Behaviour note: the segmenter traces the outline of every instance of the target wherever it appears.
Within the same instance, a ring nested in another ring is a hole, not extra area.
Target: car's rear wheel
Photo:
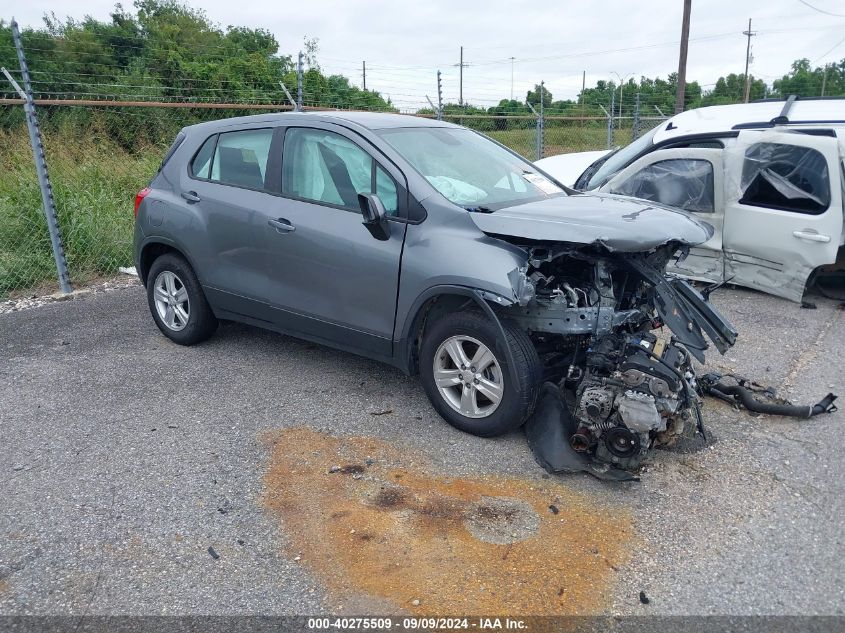
[[[147,291],[149,307],[154,320],[162,333],[176,343],[183,345],[193,345],[208,339],[216,330],[218,323],[206,299],[194,272],[186,260],[177,254],[169,253],[160,256],[153,263],[148,273]]]
[[[533,411],[536,402],[542,367],[535,349],[526,333],[507,321],[502,322],[507,340],[503,342],[497,326],[478,312],[463,312],[446,315],[426,329],[420,348],[420,374],[425,391],[438,413],[452,425],[461,430],[476,435],[488,437],[502,434],[521,426]],[[508,368],[506,346],[510,348],[515,364],[516,382]]]

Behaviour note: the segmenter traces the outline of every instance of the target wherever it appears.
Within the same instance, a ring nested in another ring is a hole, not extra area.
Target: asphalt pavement
[[[845,477],[843,473],[843,411],[806,421],[753,416],[709,400],[704,419],[716,442],[697,452],[658,451],[637,484],[611,484],[583,475],[548,478],[534,462],[521,432],[491,440],[472,437],[448,427],[428,404],[417,379],[363,358],[248,327],[225,322],[211,341],[192,348],[177,347],[161,335],[150,318],[142,288],[138,285],[0,315],[0,614],[311,614],[360,609],[402,613],[436,603],[441,586],[422,584],[411,607],[362,584],[358,596],[349,595],[361,560],[324,555],[323,566],[308,563],[338,543],[301,538],[309,524],[298,513],[307,509],[284,496],[274,505],[268,486],[294,486],[297,467],[279,463],[269,477],[274,450],[297,438],[366,438],[362,455],[381,451],[407,472],[424,469],[432,487],[459,481],[508,481],[528,496],[551,486],[576,507],[607,540],[620,533],[607,573],[567,579],[580,601],[578,612],[626,614],[845,614]],[[720,289],[712,299],[740,330],[740,342],[724,356],[711,352],[708,366],[738,372],[770,385],[797,402],[815,402],[830,391],[845,396],[845,313],[836,302],[815,297],[816,310],[746,290]],[[320,489],[320,508],[330,511],[333,493]],[[554,520],[570,521],[565,504]],[[351,504],[347,485],[337,503]]]

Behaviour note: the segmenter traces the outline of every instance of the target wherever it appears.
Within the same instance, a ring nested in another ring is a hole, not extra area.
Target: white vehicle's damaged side
[[[723,140],[725,148],[704,148],[692,147],[657,149],[644,155],[610,178],[597,190],[651,200],[688,211],[714,227],[713,236],[704,243],[681,253],[669,266],[670,271],[692,279],[717,283],[729,282],[797,301],[801,300],[811,275],[822,267],[835,263],[845,243],[843,158],[845,145],[841,130],[775,129],[747,129]]]

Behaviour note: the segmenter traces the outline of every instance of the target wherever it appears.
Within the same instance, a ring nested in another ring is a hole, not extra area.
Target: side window
[[[757,143],[746,150],[741,183],[742,196],[739,204],[776,209],[814,215],[823,213],[829,206],[831,199],[830,180],[827,163],[822,153],[811,148],[775,143]]]
[[[714,213],[714,175],[712,162],[700,159],[668,159],[651,164],[639,171],[611,191],[615,193],[644,199],[698,213]]]
[[[212,155],[217,137],[213,135],[204,142],[195,156],[191,164],[191,173],[194,177],[208,179],[210,171]]]
[[[255,189],[264,189],[270,145],[273,133],[272,129],[258,129],[223,133],[219,135],[211,167],[211,180],[226,184]]]
[[[378,165],[373,157],[351,141],[335,133],[322,130],[302,128],[293,128],[286,131],[283,152],[282,193],[288,196],[330,204],[356,211],[360,209],[357,197],[359,193],[376,193],[383,203],[388,214],[395,215],[398,209],[397,188],[395,181]]]

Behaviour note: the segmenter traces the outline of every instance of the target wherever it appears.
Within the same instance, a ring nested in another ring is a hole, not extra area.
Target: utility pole
[[[586,70],[582,70],[582,89],[580,97],[581,111],[581,118],[582,116],[581,126],[583,127],[584,123],[584,119],[586,113],[585,110],[585,103],[584,99],[585,95],[586,77]]]
[[[681,113],[684,109],[685,88],[686,80],[686,71],[688,48],[690,22],[691,4],[691,0],[684,0],[684,8],[682,24],[682,32],[680,44],[676,99],[675,108],[675,113]]]
[[[367,90],[366,81],[366,62],[362,60],[362,66],[363,86],[363,90],[365,91]]]
[[[751,37],[757,33],[751,32],[751,25],[752,21],[749,17],[748,24],[748,29],[742,33],[747,36],[747,45],[745,65],[744,103],[748,103],[750,96],[750,83],[749,68],[751,56],[751,51],[750,47],[751,43]]]
[[[580,97],[580,102],[582,106],[584,102],[584,95],[586,83],[586,72],[584,69],[582,72],[582,89]]]
[[[826,79],[827,75],[828,67],[826,64],[824,68],[823,79],[821,89],[821,97],[824,97],[825,93],[826,83]]]
[[[514,65],[515,57],[511,56],[513,57],[510,57],[511,63],[511,94],[510,98],[512,102],[514,99]]]

